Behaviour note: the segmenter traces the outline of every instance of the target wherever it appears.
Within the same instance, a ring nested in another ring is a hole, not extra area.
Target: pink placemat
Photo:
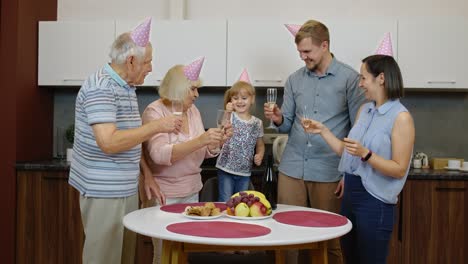
[[[166,227],[167,230],[171,232],[186,235],[203,237],[220,238],[247,238],[261,236],[269,234],[271,231],[269,228],[262,226],[254,224],[238,223],[234,222],[212,221],[197,221],[195,222],[184,222],[171,224]]]
[[[167,205],[162,206],[160,209],[163,211],[173,213],[180,213],[184,212],[184,211],[187,206],[201,206],[205,204],[205,202],[200,202],[196,203],[182,203]],[[222,211],[226,209],[226,207],[225,203],[215,203],[216,207],[220,208],[221,212]]]
[[[307,211],[289,211],[283,212],[275,213],[273,217],[276,221],[285,224],[298,226],[311,227],[335,227],[345,225],[348,219],[342,216],[328,213],[317,212]]]

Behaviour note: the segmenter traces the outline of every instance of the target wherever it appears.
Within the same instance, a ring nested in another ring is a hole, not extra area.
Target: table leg
[[[171,262],[171,252],[172,242],[167,240],[162,240],[162,250],[161,263],[164,264],[170,264]]]
[[[311,263],[315,263],[313,264],[319,263],[328,264],[327,241],[323,241],[322,242],[318,242],[318,249],[311,249],[310,251],[311,259]]]
[[[171,260],[171,264],[186,264],[187,262],[187,254],[183,249],[183,243],[181,242],[173,242],[172,249]]]
[[[275,264],[283,264],[287,263],[285,261],[285,250],[275,250]]]

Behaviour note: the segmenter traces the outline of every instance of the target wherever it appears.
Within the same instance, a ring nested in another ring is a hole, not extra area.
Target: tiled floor
[[[252,252],[249,254],[244,255],[238,254],[229,254],[213,252],[214,253],[193,253],[189,254],[189,264],[215,264],[219,263],[226,264],[249,263],[256,264],[267,264],[274,263],[274,257],[273,253],[261,251],[256,252]]]

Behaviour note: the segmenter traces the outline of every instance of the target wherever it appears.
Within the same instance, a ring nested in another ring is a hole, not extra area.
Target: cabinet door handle
[[[449,81],[437,80],[430,80],[426,82],[429,84],[439,84],[437,83],[444,84],[454,84],[457,82],[454,80]]]
[[[282,81],[282,79],[256,79],[253,81],[258,82],[274,82],[281,83]]]
[[[66,78],[62,80],[65,82],[83,82],[84,80],[85,79],[80,79],[74,78],[76,79],[72,78]]]
[[[462,192],[466,191],[466,188],[462,187],[458,188],[460,187],[436,187],[435,190],[441,192],[448,192],[453,191],[458,192]]]

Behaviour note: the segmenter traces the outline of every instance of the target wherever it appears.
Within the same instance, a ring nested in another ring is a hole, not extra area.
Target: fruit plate
[[[273,214],[267,215],[268,216],[254,217],[247,217],[235,216],[226,214],[227,217],[229,218],[241,220],[261,220],[271,218]]]
[[[222,216],[224,214],[221,214],[213,216],[205,216],[189,215],[185,213],[187,212],[183,212],[182,215],[188,218],[196,220],[207,220],[216,219]]]

